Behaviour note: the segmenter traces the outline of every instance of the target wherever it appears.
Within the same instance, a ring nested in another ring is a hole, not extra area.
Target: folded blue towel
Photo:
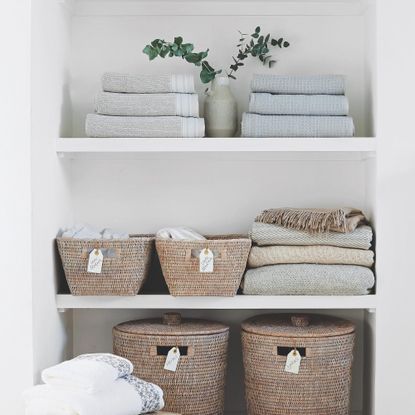
[[[256,74],[253,78],[251,86],[252,92],[265,92],[277,94],[319,94],[340,95],[344,95],[345,91],[345,80],[343,76],[339,75],[309,75],[305,76],[287,75],[274,75]]]
[[[326,115],[341,116],[348,115],[349,106],[347,98],[343,95],[282,95],[266,93],[252,93],[250,98],[249,107],[249,112],[258,114],[269,115]]]
[[[354,134],[354,124],[352,117],[340,116],[303,116],[263,115],[244,113],[242,120],[242,137],[352,137]]]

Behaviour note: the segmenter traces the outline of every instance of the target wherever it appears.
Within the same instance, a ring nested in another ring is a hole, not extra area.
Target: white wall
[[[69,37],[69,13],[57,0],[33,1],[32,54],[32,165],[31,175],[33,192],[32,193],[33,291],[33,326],[34,374],[35,382],[39,381],[40,370],[64,360],[71,354],[71,313],[65,315],[59,314],[56,309],[55,296],[57,289],[57,255],[54,239],[59,228],[66,222],[70,222],[72,217],[68,173],[56,155],[55,140],[65,129],[62,113],[66,111],[68,80],[67,61],[69,57],[68,49]]]
[[[0,369],[2,375],[0,379],[0,413],[13,415],[22,413],[21,391],[32,384],[33,353],[31,309],[32,299],[31,240],[30,127],[30,0],[22,0],[14,2],[0,2],[0,48],[1,54],[0,77],[2,81],[2,98],[0,102],[0,122],[1,128],[0,151],[0,178],[1,184],[0,225],[2,237],[0,239],[1,260],[0,279],[2,283],[2,297],[0,303],[1,350]]]
[[[415,226],[414,204],[415,158],[415,142],[413,122],[414,110],[412,99],[415,88],[415,63],[413,49],[413,41],[415,34],[413,19],[415,8],[413,2],[402,0],[392,1],[378,0],[378,51],[379,57],[378,70],[379,106],[378,129],[379,142],[378,163],[378,219],[377,223],[378,237],[377,262],[378,276],[383,282],[383,294],[378,317],[379,336],[378,347],[377,372],[378,387],[376,415],[402,414],[409,415],[415,414],[414,386],[415,360],[411,358],[413,345],[415,341],[414,318],[414,305],[415,285],[413,260],[415,248],[413,233]]]

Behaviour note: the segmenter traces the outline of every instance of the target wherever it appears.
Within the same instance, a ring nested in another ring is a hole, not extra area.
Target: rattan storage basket
[[[160,239],[156,239],[156,246],[161,265],[162,271],[171,295],[176,296],[235,296],[239,287],[245,270],[251,244],[251,240],[245,236],[237,235],[225,235],[221,236],[211,236],[203,241],[184,241]],[[206,248],[210,249],[214,255],[214,265],[213,272],[203,274],[199,270],[199,253]]]
[[[72,295],[96,295],[119,296],[133,296],[137,294],[148,276],[151,259],[154,248],[154,235],[131,235],[129,239],[109,240],[85,240],[70,238],[57,238],[58,247],[67,281]],[[104,255],[101,274],[92,274],[87,272],[89,256],[90,252],[95,249],[101,249]]]
[[[349,399],[351,384],[351,368],[353,357],[354,335],[355,326],[351,322],[331,317],[317,315],[297,316],[285,314],[255,316],[242,324],[242,338],[247,408],[249,415],[262,415],[266,414],[281,415],[349,415]],[[302,356],[299,374],[285,372],[285,366],[288,352],[296,348]]]
[[[194,319],[181,320],[180,313],[166,313],[162,319],[152,319],[127,322],[113,328],[113,339],[114,353],[131,360],[134,365],[134,374],[140,378],[154,383],[160,386],[164,392],[165,404],[165,411],[175,412],[185,415],[222,415],[224,410],[224,395],[227,360],[227,351],[229,328],[221,323]],[[181,355],[176,371],[172,372],[164,369],[167,352],[174,347],[178,347]]]

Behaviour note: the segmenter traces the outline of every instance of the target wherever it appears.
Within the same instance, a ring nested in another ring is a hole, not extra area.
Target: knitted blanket
[[[102,80],[103,91],[109,92],[130,93],[195,93],[194,82],[193,76],[189,74],[177,74],[155,75],[134,75],[115,73],[104,73]]]
[[[354,133],[354,127],[353,118],[346,116],[336,116],[276,115],[261,115],[248,113],[244,113],[242,118],[241,131],[242,137],[332,137],[353,137]]]
[[[328,265],[306,264],[286,264],[282,265],[274,265],[248,270],[244,276],[243,287],[243,293],[249,295],[362,295],[369,294],[375,283],[375,278],[373,273],[369,268],[355,265]]]
[[[357,226],[367,221],[361,210],[350,208],[337,208],[333,209],[313,208],[277,208],[263,211],[254,221],[280,225],[285,227],[299,230],[303,230],[311,232],[321,232],[332,231],[345,233],[353,231]]]
[[[174,116],[199,117],[199,112],[198,98],[197,94],[137,94],[117,93],[101,92],[96,96],[95,107],[95,111],[100,114],[107,115],[134,116]]]
[[[254,222],[251,232],[251,237],[254,243],[260,246],[273,245],[300,245],[304,246],[317,245],[327,245],[347,248],[366,249],[370,248],[373,235],[371,227],[366,225],[357,227],[353,232],[345,233],[334,232],[314,233],[296,230],[277,225],[262,223],[258,222]]]
[[[251,268],[261,267],[266,265],[285,264],[299,264],[303,263],[316,264],[341,264],[358,265],[370,267],[374,264],[374,252],[369,250],[355,249],[318,245],[320,246],[274,246],[260,247],[256,246],[252,247],[250,253],[247,265]]]
[[[277,94],[319,94],[340,95],[344,95],[345,91],[345,80],[343,76],[339,75],[308,75],[304,76],[290,75],[279,75],[255,74],[253,78],[251,85],[252,92],[265,92]]]
[[[88,137],[141,138],[195,138],[204,136],[204,119],[187,117],[168,116],[152,117],[110,116],[94,114],[88,114],[86,121],[86,133]]]
[[[250,97],[249,106],[249,112],[264,115],[292,115],[343,116],[348,115],[349,108],[348,99],[343,95],[282,95],[266,93],[252,93]]]

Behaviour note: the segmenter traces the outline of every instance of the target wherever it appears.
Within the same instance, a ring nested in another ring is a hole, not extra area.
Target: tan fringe
[[[270,224],[274,224],[298,230],[318,233],[330,231],[347,232],[354,230],[358,223],[365,219],[359,210],[350,210],[346,213],[345,209],[341,208],[337,209],[305,209],[281,208],[279,209],[271,209],[263,211],[256,219],[256,222],[261,222]],[[351,221],[348,220],[348,213],[351,213]]]

